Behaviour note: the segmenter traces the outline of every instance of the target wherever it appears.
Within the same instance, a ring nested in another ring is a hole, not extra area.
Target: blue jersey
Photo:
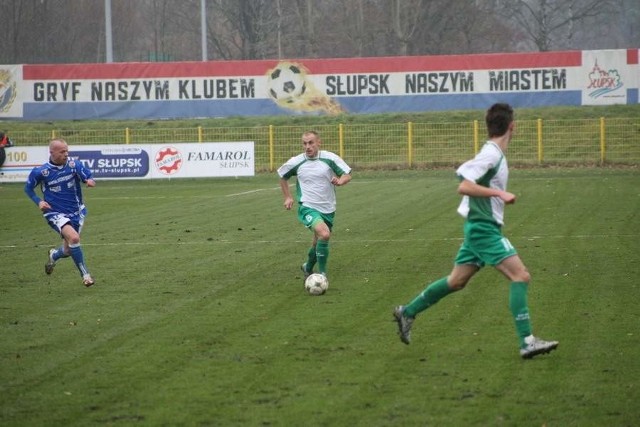
[[[35,188],[39,185],[43,195],[43,199],[51,206],[51,211],[69,215],[83,212],[84,207],[81,188],[81,184],[92,178],[91,171],[85,167],[82,163],[73,159],[68,159],[65,165],[59,166],[49,162],[32,169],[25,185],[24,190],[28,197],[37,205],[42,199],[35,193]]]

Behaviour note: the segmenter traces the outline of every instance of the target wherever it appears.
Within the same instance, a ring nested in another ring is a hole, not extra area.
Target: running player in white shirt
[[[280,184],[284,198],[284,208],[290,211],[294,202],[289,186],[288,179],[293,176],[297,177],[296,185],[298,208],[298,218],[303,225],[313,231],[313,239],[307,255],[307,260],[301,267],[305,280],[312,272],[317,262],[319,273],[326,275],[329,252],[329,244],[336,208],[336,198],[335,187],[347,184],[351,179],[351,169],[342,158],[332,152],[320,150],[321,141],[317,132],[313,131],[306,131],[302,136],[303,153],[293,157],[280,167],[277,172],[280,177]]]
[[[63,238],[63,244],[57,248],[49,250],[49,256],[45,268],[46,275],[52,273],[57,260],[71,256],[82,277],[83,284],[89,288],[95,283],[86,266],[80,242],[80,235],[87,211],[82,198],[81,184],[85,183],[89,188],[95,186],[91,171],[79,162],[69,158],[68,144],[62,139],[55,139],[50,142],[49,148],[50,156],[49,162],[33,168],[25,185],[24,190],[28,197],[38,206],[49,226],[57,232]],[[36,186],[41,188],[42,198],[35,193]]]
[[[545,341],[532,335],[527,298],[527,291],[531,276],[514,248],[502,232],[505,204],[515,203],[516,195],[507,192],[508,166],[504,155],[511,140],[515,126],[513,109],[507,104],[498,103],[487,109],[486,120],[489,139],[478,154],[456,170],[460,181],[458,193],[464,196],[457,211],[464,217],[464,240],[456,256],[453,269],[450,274],[430,284],[407,305],[396,307],[393,313],[398,326],[398,332],[403,343],[409,344],[411,327],[416,316],[449,294],[463,289],[472,277],[485,265],[492,265],[510,281],[509,304],[514,320],[520,348],[520,356],[526,359],[554,350],[558,345],[558,341]]]

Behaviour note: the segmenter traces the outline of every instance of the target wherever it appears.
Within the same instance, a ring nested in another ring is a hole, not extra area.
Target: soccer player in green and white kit
[[[410,331],[416,315],[430,307],[449,294],[463,289],[472,277],[485,265],[492,265],[510,280],[509,307],[513,316],[518,337],[521,357],[526,359],[552,351],[558,346],[558,341],[545,341],[532,335],[527,298],[527,291],[530,280],[530,274],[508,239],[502,235],[502,230],[505,204],[513,204],[517,196],[506,191],[508,176],[508,165],[504,154],[511,140],[515,126],[513,108],[507,104],[497,103],[488,109],[485,117],[489,139],[475,157],[461,165],[456,171],[460,181],[458,193],[464,196],[457,211],[464,217],[464,240],[457,254],[453,269],[449,275],[430,284],[408,304],[397,306],[393,313],[396,320],[401,341],[410,344]]]
[[[351,180],[351,169],[344,160],[334,153],[328,151],[320,150],[321,141],[317,131],[306,131],[302,136],[303,153],[293,157],[280,167],[277,172],[280,177],[280,184],[284,198],[284,208],[290,210],[294,203],[287,180],[293,176],[297,176],[296,184],[298,208],[298,218],[303,225],[313,231],[313,237],[312,244],[308,251],[307,260],[301,267],[305,280],[312,272],[317,262],[319,274],[327,275],[327,263],[329,255],[329,244],[336,208],[336,200],[335,187],[345,185]]]

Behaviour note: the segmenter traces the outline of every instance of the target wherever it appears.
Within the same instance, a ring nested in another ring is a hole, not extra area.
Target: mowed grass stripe
[[[0,231],[7,246],[0,247],[2,258],[0,329],[3,339],[0,373],[0,421],[4,425],[384,425],[634,425],[640,416],[634,379],[638,377],[637,344],[638,256],[639,175],[625,170],[512,170],[511,189],[520,199],[508,208],[506,231],[534,275],[529,296],[534,328],[541,336],[561,340],[560,349],[550,355],[524,362],[517,354],[505,280],[493,270],[482,271],[463,292],[449,297],[417,319],[410,347],[399,343],[391,317],[392,306],[408,301],[429,282],[447,274],[460,241],[462,222],[456,215],[456,181],[450,171],[359,173],[351,184],[338,190],[339,206],[331,249],[329,293],[322,297],[306,296],[298,269],[311,237],[291,212],[284,211],[279,191],[258,191],[235,197],[224,196],[273,187],[274,175],[235,180],[177,180],[137,184],[104,181],[86,193],[90,211],[84,236],[87,260],[99,283],[86,290],[70,262],[62,262],[51,277],[43,275],[46,247],[57,242],[18,185],[2,186]],[[145,198],[166,193],[175,200]],[[117,199],[120,192],[131,199]]]

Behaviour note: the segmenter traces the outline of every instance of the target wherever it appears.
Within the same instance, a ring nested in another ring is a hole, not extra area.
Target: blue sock
[[[52,254],[52,259],[55,263],[59,259],[68,257],[70,255],[65,254],[64,251],[64,247],[62,244],[60,247],[56,248],[54,252]]]
[[[69,245],[71,253],[71,256],[76,266],[80,272],[82,276],[89,274],[85,264],[83,253],[80,244],[75,245]]]

